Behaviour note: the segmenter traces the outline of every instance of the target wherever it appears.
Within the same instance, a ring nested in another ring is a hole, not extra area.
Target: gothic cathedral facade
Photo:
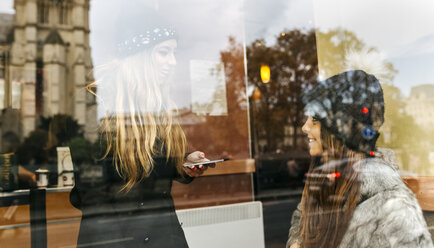
[[[86,138],[93,141],[97,139],[97,105],[95,96],[86,91],[85,86],[94,81],[93,70],[89,40],[89,16],[90,0],[14,0],[15,16],[10,43],[7,77],[9,82],[9,89],[5,88],[5,92],[9,92],[11,99],[14,91],[19,91],[19,101],[21,129],[21,138],[25,137],[34,130],[39,116],[49,117],[58,114],[65,114],[74,118],[83,128]],[[13,105],[13,100],[8,100],[6,95],[6,101]]]

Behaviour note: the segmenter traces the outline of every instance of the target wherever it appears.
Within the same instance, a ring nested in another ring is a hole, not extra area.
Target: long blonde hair
[[[136,54],[112,62],[99,68],[101,75],[99,80],[87,86],[88,90],[96,95],[104,106],[106,112],[100,126],[107,139],[107,148],[104,157],[113,151],[116,169],[119,174],[126,182],[122,190],[127,192],[137,183],[150,175],[154,167],[154,156],[166,154],[166,162],[170,161],[174,163],[178,171],[182,175],[182,167],[186,146],[186,139],[183,131],[173,116],[178,114],[175,105],[170,99],[168,85],[158,80],[157,73],[154,67],[151,48]]]
[[[312,164],[307,175],[315,175],[307,177],[302,199],[302,213],[300,221],[300,229],[301,247],[325,247],[338,247],[341,242],[346,231],[360,197],[360,189],[361,183],[358,176],[358,172],[365,155],[346,148],[344,144],[336,138],[325,129],[321,127],[321,138],[324,150],[323,156],[317,158]],[[331,175],[338,176],[334,181],[330,181],[329,176]],[[339,166],[319,166],[319,165],[334,164]]]

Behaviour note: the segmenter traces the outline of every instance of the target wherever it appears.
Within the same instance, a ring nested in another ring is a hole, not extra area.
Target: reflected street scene
[[[405,2],[385,1],[254,0],[186,1],[164,0],[2,0],[0,4],[0,247],[256,247],[260,248],[355,247],[433,247],[434,215],[434,82],[429,75],[434,63],[434,4],[420,0]]]

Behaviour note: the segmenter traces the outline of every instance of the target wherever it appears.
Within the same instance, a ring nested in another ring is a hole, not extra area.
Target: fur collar
[[[361,190],[360,202],[372,197],[378,193],[389,190],[391,190],[402,185],[402,181],[400,176],[398,172],[398,168],[393,151],[389,149],[382,148],[377,150],[375,158],[368,158],[360,162],[358,166],[359,173],[359,179],[362,181]]]

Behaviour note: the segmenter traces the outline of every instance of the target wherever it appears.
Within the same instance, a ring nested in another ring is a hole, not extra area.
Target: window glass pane
[[[400,2],[393,1],[245,0],[127,0],[1,0],[0,8],[0,247],[261,247],[363,247],[367,242],[378,247],[398,246],[431,247],[434,227],[433,180],[434,172],[433,127],[434,85],[429,75],[433,64],[433,4],[423,0]]]

